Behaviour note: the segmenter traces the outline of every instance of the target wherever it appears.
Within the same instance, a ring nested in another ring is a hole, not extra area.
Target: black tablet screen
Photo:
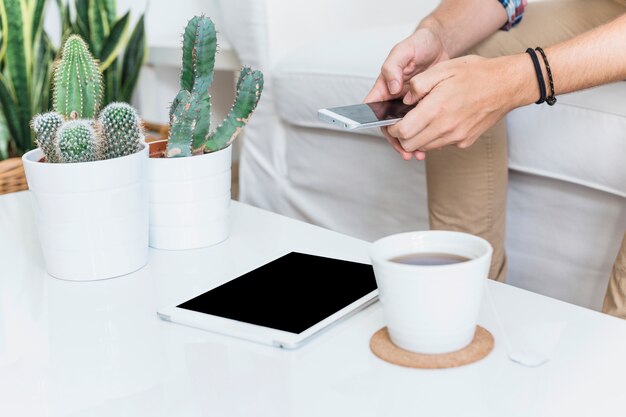
[[[371,265],[293,252],[179,305],[180,308],[213,315],[298,334],[309,328],[376,289],[376,283]]]

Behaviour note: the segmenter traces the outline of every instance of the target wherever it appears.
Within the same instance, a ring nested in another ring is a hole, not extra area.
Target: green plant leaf
[[[110,66],[120,53],[124,46],[126,40],[126,36],[129,24],[130,13],[128,12],[116,22],[112,29],[103,46],[100,56],[100,70],[103,72]]]
[[[11,90],[11,87],[8,81],[4,76],[0,74],[0,103],[3,116],[11,136],[15,142],[19,144],[24,142],[22,135],[21,123],[15,98]],[[21,149],[25,149],[20,147]]]
[[[9,129],[4,119],[4,115],[0,111],[0,161],[9,158],[9,141],[11,140],[11,136],[9,134]]]
[[[89,38],[88,38],[91,51],[94,56],[99,59],[101,58],[101,53],[104,42],[109,30],[108,23],[108,18],[100,0],[90,0],[88,10],[89,32]]]
[[[144,20],[143,14],[138,21],[132,33],[124,54],[121,79],[121,93],[120,100],[126,102],[130,102],[138,80],[142,65],[144,64],[147,54]]]
[[[7,47],[6,36],[6,25],[5,21],[6,15],[3,11],[4,8],[2,4],[0,4],[0,69],[1,71]]]
[[[31,38],[34,41],[38,39],[41,32],[43,28],[43,14],[46,4],[46,0],[31,0],[29,5],[30,9],[30,13],[32,25]]]
[[[76,18],[74,28],[74,32],[80,35],[83,39],[87,40],[90,36],[89,19],[89,11],[90,3],[94,0],[76,0],[75,2]]]
[[[116,19],[117,13],[117,0],[101,0],[103,4],[104,9],[105,9],[109,26],[113,25]]]
[[[29,11],[25,0],[3,0],[0,12],[4,15],[3,19],[7,24],[7,41],[9,46],[6,53],[6,70],[8,85],[15,97],[14,105],[19,121],[17,128],[17,134],[11,129],[13,138],[20,149],[24,150],[30,148],[30,131],[29,124],[31,116],[31,82],[30,78],[32,57],[31,29],[28,16],[24,15]],[[7,120],[10,126],[13,121],[7,115]]]

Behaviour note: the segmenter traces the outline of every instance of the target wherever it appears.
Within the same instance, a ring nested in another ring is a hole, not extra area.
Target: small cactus
[[[180,80],[181,88],[170,109],[170,132],[166,156],[171,157],[182,157],[194,154],[218,151],[230,145],[247,122],[255,109],[263,89],[263,74],[259,71],[253,71],[247,67],[242,69],[237,86],[236,100],[227,117],[213,133],[210,132],[210,98],[209,89],[213,81],[215,57],[217,46],[216,32],[213,22],[205,16],[197,16],[189,21],[183,36],[183,61]]]
[[[57,131],[64,122],[63,116],[55,112],[50,112],[38,115],[32,120],[32,128],[36,135],[36,142],[43,152],[47,162],[54,163],[59,162],[60,158],[58,144],[56,141],[56,137]]]
[[[65,163],[87,162],[99,160],[99,156],[96,132],[91,120],[73,120],[63,124],[57,132],[57,140],[59,148],[60,162]]]
[[[140,120],[134,108],[126,103],[111,103],[102,110],[98,119],[102,137],[102,151],[104,159],[109,159],[129,155],[136,152],[140,149],[144,138],[143,131]]]
[[[96,117],[100,109],[103,92],[103,85],[102,76],[98,64],[90,52],[86,43],[77,35],[72,35],[65,41],[61,59],[56,65],[54,72],[54,85],[53,104],[54,110],[69,119],[87,119]]]

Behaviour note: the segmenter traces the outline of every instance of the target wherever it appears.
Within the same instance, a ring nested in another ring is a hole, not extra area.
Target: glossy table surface
[[[502,284],[488,283],[502,325],[513,348],[528,348],[549,356],[549,362],[538,368],[527,368],[508,360],[504,337],[490,305],[485,301],[479,323],[491,331],[496,339],[495,350],[483,361],[456,369],[429,371],[401,368],[382,362],[369,351],[369,337],[384,324],[379,302],[325,332],[298,350],[290,351],[247,342],[158,320],[155,309],[233,278],[291,250],[367,262],[368,243],[238,203],[232,205],[232,235],[225,243],[206,249],[182,252],[152,251],[149,264],[137,273],[110,280],[86,283],[66,282],[48,276],[44,269],[27,192],[0,197],[0,416],[98,416],[192,416],[434,416],[493,417],[626,416],[623,382],[626,377],[626,322]]]

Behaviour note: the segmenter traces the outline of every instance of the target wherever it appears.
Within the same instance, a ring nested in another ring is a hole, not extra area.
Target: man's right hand
[[[374,85],[364,101],[367,102],[385,101],[397,98],[404,97],[409,90],[408,82],[411,78],[439,62],[450,59],[440,38],[430,28],[421,28],[404,40],[394,46],[383,64],[379,75]],[[410,153],[403,150],[397,139],[392,137],[387,133],[386,128],[382,128],[383,133],[392,147],[402,155],[403,159],[410,160],[415,154],[416,159],[424,160],[425,154],[421,152]]]

